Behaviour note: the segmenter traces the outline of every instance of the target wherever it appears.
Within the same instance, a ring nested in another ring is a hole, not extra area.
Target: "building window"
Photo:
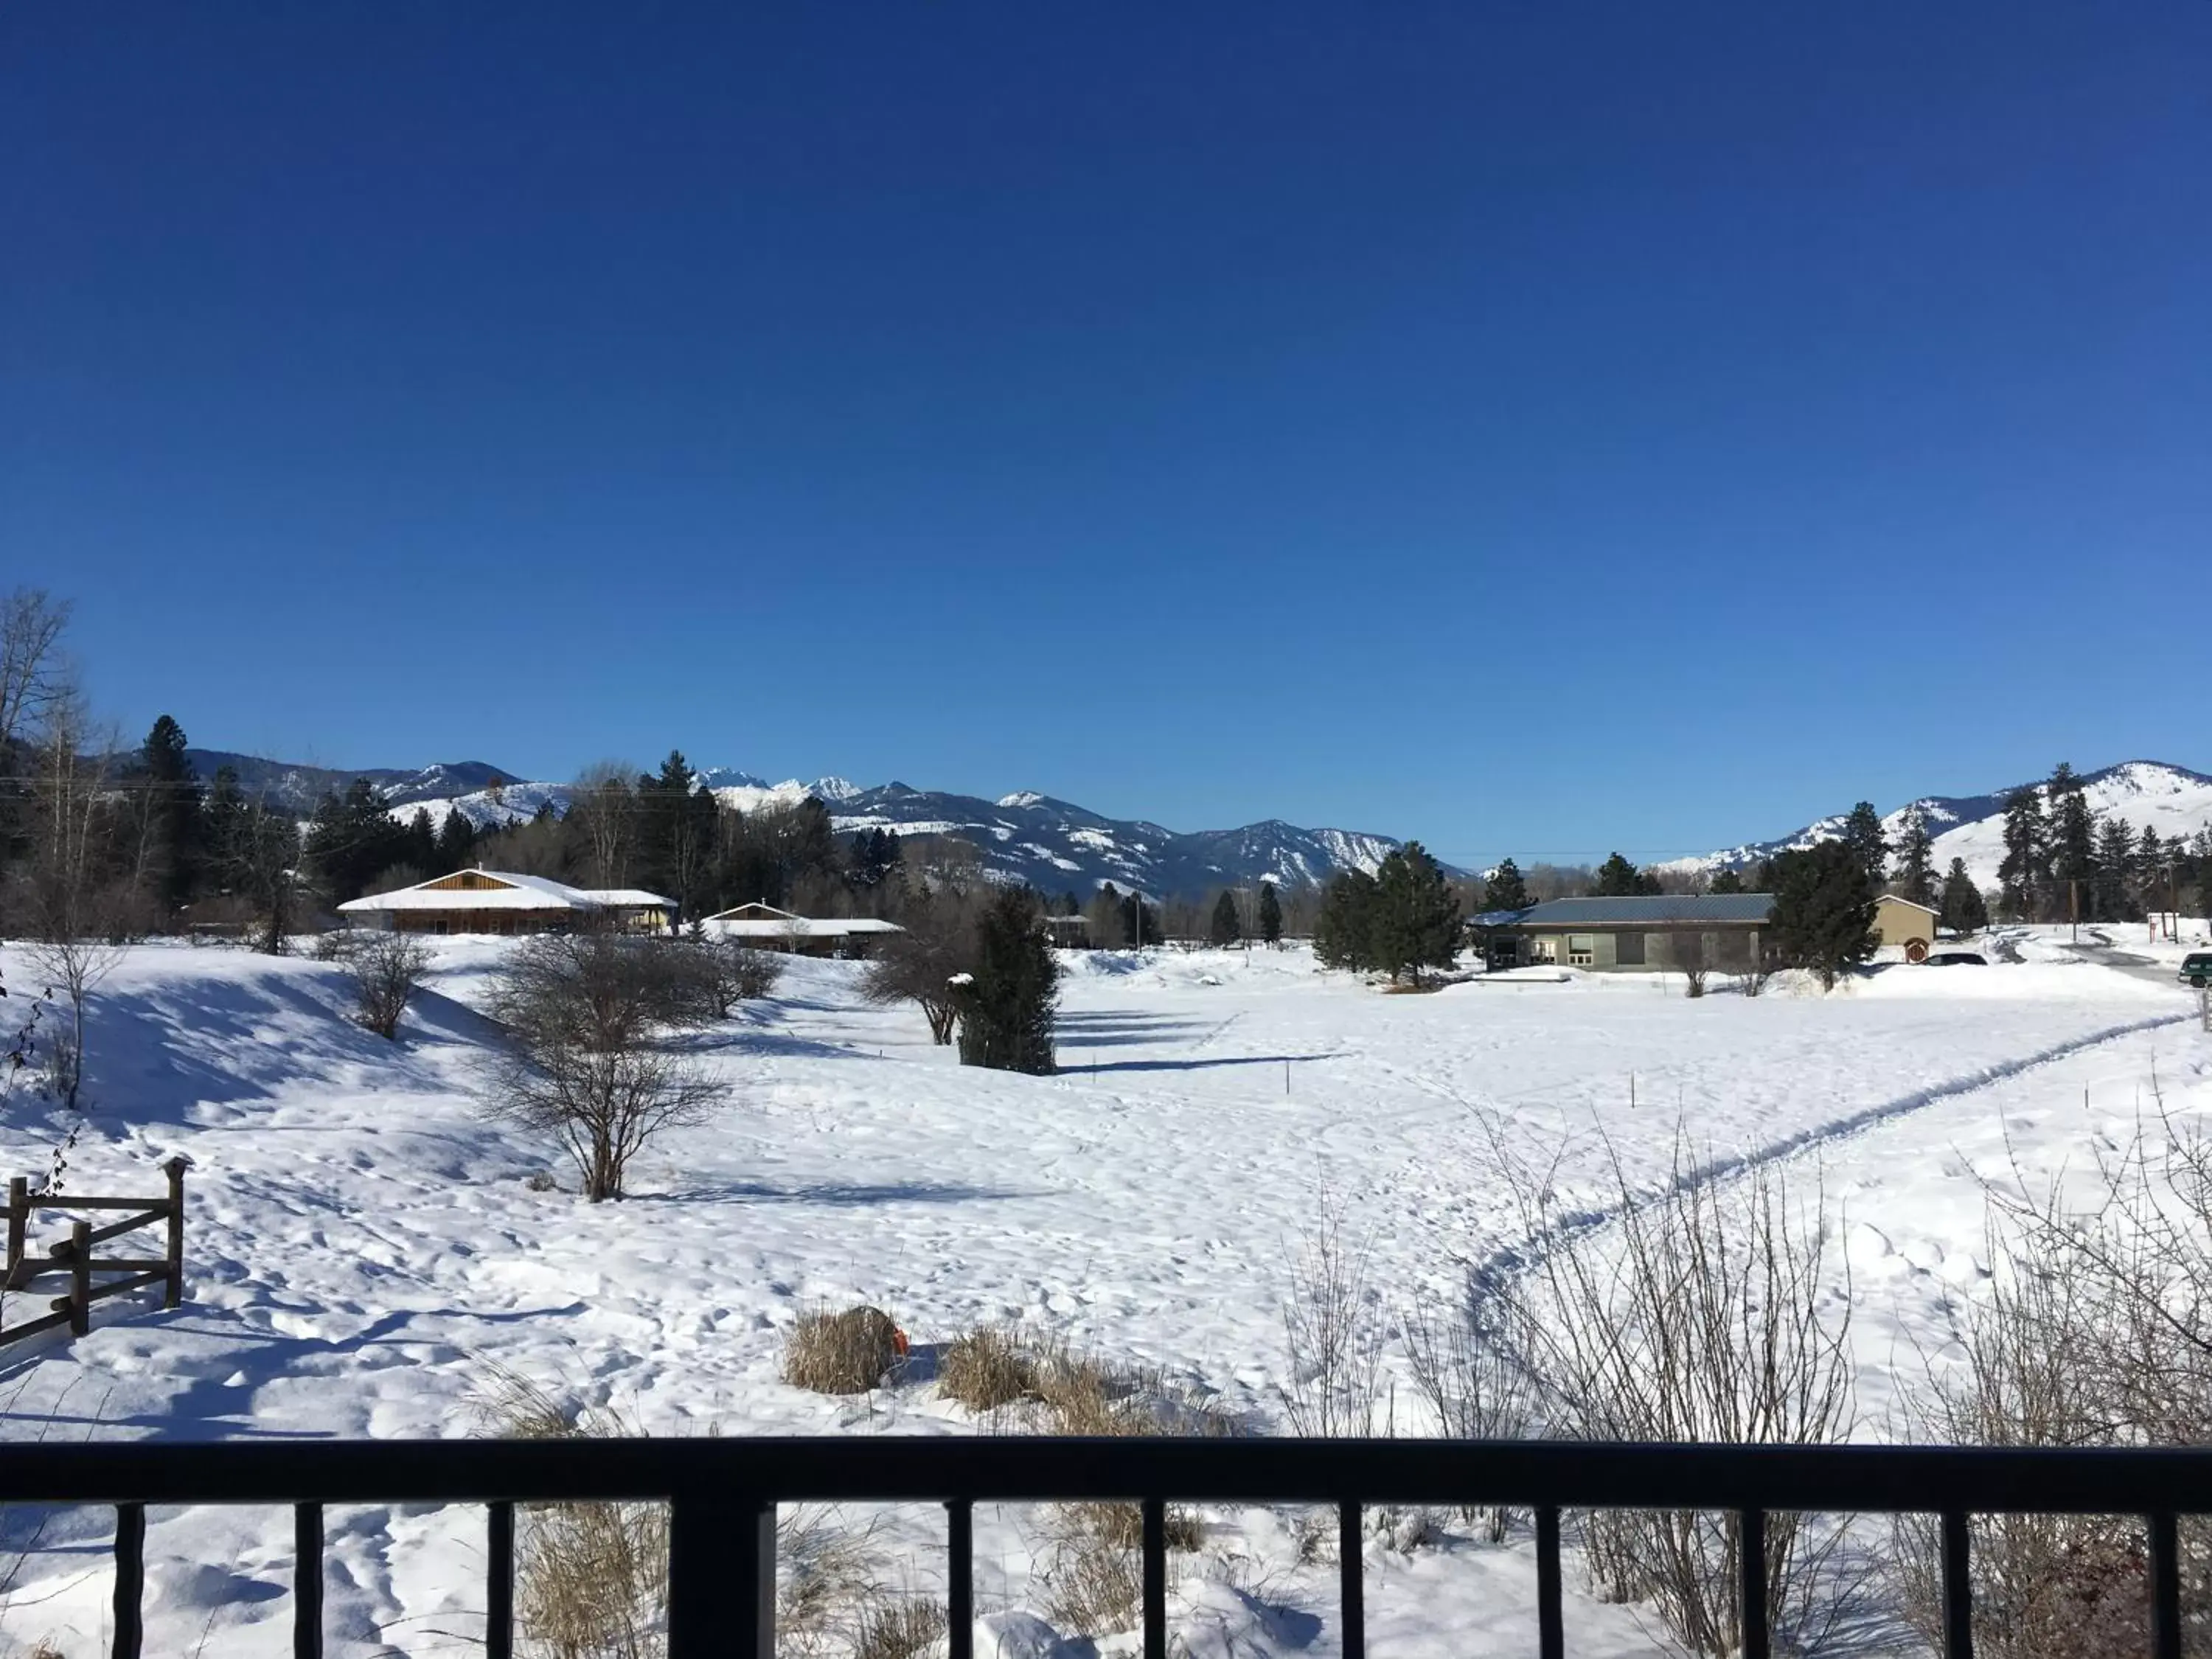
[[[1616,935],[1616,963],[1622,966],[1641,966],[1646,963],[1645,936],[1639,933],[1625,933]]]
[[[1595,936],[1590,934],[1569,934],[1567,942],[1569,965],[1587,967],[1593,964],[1595,955]]]

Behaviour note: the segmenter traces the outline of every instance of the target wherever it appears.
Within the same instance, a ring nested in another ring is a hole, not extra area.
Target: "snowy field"
[[[1899,1384],[1987,1275],[1982,1176],[2045,1177],[2129,1133],[2155,1089],[2179,1112],[2212,1108],[2212,1052],[2188,993],[2148,972],[2080,958],[2048,930],[2015,939],[2024,962],[1979,969],[1886,969],[1826,998],[1790,987],[1685,1000],[1679,981],[1641,975],[1471,981],[1427,996],[1384,996],[1294,951],[1067,957],[1057,1079],[962,1071],[913,1012],[861,1006],[850,964],[795,963],[775,996],[701,1041],[728,1091],[718,1116],[647,1151],[626,1203],[595,1206],[528,1184],[536,1171],[574,1180],[548,1150],[477,1115],[492,1029],[477,1012],[501,945],[445,940],[431,984],[393,1045],[350,1024],[340,969],[213,948],[133,951],[98,994],[88,1074],[91,1115],[68,1173],[77,1192],[157,1191],[160,1161],[190,1156],[189,1301],[175,1313],[109,1302],[88,1340],[0,1350],[0,1494],[8,1439],[438,1437],[477,1434],[500,1368],[669,1434],[970,1433],[975,1425],[925,1381],[836,1401],[780,1382],[781,1333],[818,1304],[880,1304],[924,1347],[981,1322],[1012,1322],[1114,1360],[1156,1367],[1261,1428],[1280,1429],[1286,1361],[1280,1311],[1299,1238],[1326,1195],[1371,1249],[1370,1283],[1391,1310],[1455,1291],[1463,1268],[1517,1242],[1486,1122],[1525,1158],[1558,1164],[1561,1203],[1601,1209],[1606,1142],[1639,1183],[1663,1176],[1680,1122],[1703,1154],[1723,1162],[1784,1159],[1820,1182],[1844,1232],[1835,1294],[1851,1297],[1864,1437],[1894,1431]],[[333,1656],[462,1651],[481,1630],[480,1513],[332,1510],[327,1616]],[[149,1533],[149,1652],[249,1656],[289,1652],[289,1517],[209,1510],[155,1512]],[[1206,1549],[1176,1587],[1176,1624],[1195,1654],[1334,1653],[1333,1566],[1301,1565],[1279,1516],[1209,1512]],[[1533,1550],[1455,1538],[1442,1549],[1371,1556],[1370,1640],[1376,1652],[1431,1656],[1534,1653]],[[0,1654],[44,1638],[73,1659],[106,1639],[106,1512],[34,1520],[18,1511],[0,1533],[0,1573],[24,1550],[0,1620]],[[1004,1651],[1038,1659],[1055,1650],[1034,1613],[1032,1516],[978,1516],[978,1599]],[[1638,1610],[1572,1600],[1572,1650],[1604,1656],[1666,1650]],[[20,1091],[0,1115],[0,1173],[42,1174],[64,1124]],[[874,1538],[918,1588],[942,1571],[933,1516],[878,1516]],[[3,955],[11,988],[32,979],[19,955]],[[1394,1395],[1402,1427],[1418,1428],[1404,1382]]]

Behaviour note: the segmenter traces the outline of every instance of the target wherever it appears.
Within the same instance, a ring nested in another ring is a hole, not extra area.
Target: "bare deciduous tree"
[[[42,589],[18,587],[0,598],[0,753],[10,749],[17,741],[37,741],[54,706],[69,699],[75,680],[59,653],[59,643],[72,610],[68,601],[56,601]]]
[[[627,886],[630,858],[635,838],[635,801],[631,786],[636,770],[616,761],[602,761],[585,769],[577,780],[571,799],[570,815],[580,816],[589,850],[591,883],[608,890]]]
[[[887,1006],[911,1000],[921,1007],[935,1045],[951,1045],[959,1010],[951,981],[955,975],[972,971],[975,966],[975,918],[965,896],[942,891],[929,896],[905,913],[903,933],[893,935],[866,969],[861,981],[862,994],[872,1004]]]
[[[1413,1384],[1436,1418],[1443,1437],[1487,1440],[1522,1438],[1529,1432],[1531,1390],[1528,1336],[1518,1327],[1509,1299],[1470,1289],[1455,1308],[1442,1310],[1428,1301],[1416,1301],[1402,1320]],[[1507,1508],[1495,1505],[1466,1512],[1466,1518],[1480,1523],[1491,1542],[1504,1541],[1510,1517]]]
[[[431,961],[431,951],[418,939],[396,930],[373,933],[356,943],[344,956],[355,980],[357,1019],[365,1028],[386,1039],[394,1038],[405,1009]]]
[[[637,1152],[659,1130],[703,1121],[721,1093],[694,1065],[657,1039],[656,1029],[671,1022],[671,990],[661,945],[608,932],[535,938],[516,950],[494,992],[492,1012],[510,1028],[512,1044],[498,1066],[489,1112],[555,1137],[575,1162],[586,1196],[594,1202],[623,1196],[626,1168]]]
[[[1381,1358],[1384,1338],[1376,1298],[1368,1283],[1370,1249],[1364,1240],[1347,1237],[1340,1206],[1325,1193],[1291,1259],[1290,1293],[1281,1310],[1291,1372],[1285,1390],[1285,1409],[1294,1432],[1318,1437],[1364,1437],[1376,1433],[1381,1395]]]

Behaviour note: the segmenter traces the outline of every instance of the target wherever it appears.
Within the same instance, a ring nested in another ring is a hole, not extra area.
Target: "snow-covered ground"
[[[151,946],[131,952],[99,993],[89,1071],[92,1116],[69,1169],[76,1191],[152,1191],[171,1152],[190,1156],[189,1301],[174,1314],[108,1303],[88,1340],[0,1352],[0,1437],[440,1437],[478,1433],[495,1367],[672,1433],[968,1433],[975,1425],[925,1382],[834,1401],[780,1382],[781,1333],[818,1304],[877,1303],[922,1345],[1000,1320],[1169,1375],[1262,1426],[1279,1426],[1285,1364],[1280,1310],[1298,1240],[1326,1194],[1372,1249],[1370,1279],[1391,1310],[1455,1287],[1462,1267],[1516,1242],[1485,1121],[1533,1159],[1557,1157],[1561,1205],[1602,1210],[1607,1141],[1638,1182],[1663,1177],[1678,1122],[1713,1160],[1790,1159],[1820,1177],[1843,1226],[1865,1435],[1890,1432],[1915,1346],[1941,1345],[1949,1309],[1986,1276],[1983,1175],[2046,1176],[2128,1129],[2154,1084],[2169,1108],[2212,1108],[2212,1049],[2186,990],[2077,957],[2047,931],[2025,938],[2019,965],[1882,970],[1826,998],[1789,988],[1685,1000],[1677,981],[1642,975],[1466,982],[1428,996],[1382,996],[1292,951],[1067,957],[1057,1079],[962,1071],[913,1013],[861,1006],[849,964],[795,962],[775,996],[703,1041],[729,1092],[717,1116],[647,1151],[627,1203],[592,1206],[528,1183],[542,1170],[574,1182],[548,1151],[477,1115],[492,1028],[474,1012],[505,946],[445,940],[430,989],[391,1044],[349,1024],[341,969],[222,950]],[[333,1655],[442,1652],[481,1607],[478,1515],[333,1511],[328,1613]],[[149,1529],[149,1651],[277,1654],[289,1644],[289,1520],[273,1512],[158,1511]],[[1277,1516],[1211,1514],[1207,1560],[1177,1586],[1178,1620],[1197,1652],[1334,1652],[1333,1567],[1302,1566]],[[1534,1652],[1534,1565],[1528,1544],[1372,1557],[1371,1640],[1414,1656]],[[0,1638],[91,1651],[105,1632],[105,1512],[54,1519],[21,1565]],[[1003,1619],[1034,1605],[1034,1516],[979,1519],[980,1603]],[[40,1174],[61,1127],[49,1105],[17,1095],[0,1114],[0,1170]],[[1608,1656],[1661,1650],[1633,1610],[1575,1600],[1575,1651]],[[915,1583],[936,1571],[931,1516],[880,1516],[878,1546],[916,1552]],[[0,1546],[28,1541],[19,1516]]]

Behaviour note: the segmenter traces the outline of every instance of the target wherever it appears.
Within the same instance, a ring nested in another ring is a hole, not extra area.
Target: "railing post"
[[[513,1596],[514,1559],[514,1506],[511,1501],[495,1501],[488,1505],[486,1625],[485,1648],[488,1659],[512,1659],[514,1638]]]
[[[1757,1509],[1743,1510],[1740,1518],[1739,1560],[1740,1651],[1743,1659],[1768,1659],[1770,1649],[1765,1512]]]
[[[1540,1659],[1565,1659],[1562,1594],[1560,1512],[1555,1506],[1541,1506],[1536,1510],[1538,1606]]]
[[[775,1659],[776,1508],[774,1503],[755,1495],[724,1496],[681,1492],[672,1501],[667,1659]]]
[[[172,1158],[164,1167],[168,1178],[168,1198],[167,1258],[167,1276],[164,1307],[172,1310],[179,1305],[183,1296],[184,1208],[184,1177],[190,1161],[180,1155]]]
[[[28,1207],[27,1184],[26,1177],[11,1177],[9,1185],[4,1269],[0,1269],[0,1290],[12,1286],[13,1275],[21,1261],[24,1250]]]
[[[2152,1608],[2153,1659],[2182,1659],[2183,1637],[2180,1607],[2178,1524],[2174,1513],[2161,1510],[2149,1516],[2149,1531]]]
[[[295,1561],[294,1591],[294,1659],[323,1659],[322,1615],[324,1595],[324,1534],[322,1505],[318,1503],[300,1503],[295,1506]]]
[[[948,1501],[948,1577],[947,1597],[948,1659],[972,1659],[974,1632],[973,1500],[962,1498]]]
[[[1943,1659],[1972,1659],[1972,1627],[1970,1530],[1966,1513],[1954,1510],[1943,1512],[1941,1520],[1943,1617]]]
[[[1145,1659],[1167,1659],[1165,1622],[1166,1571],[1165,1504],[1164,1498],[1148,1498],[1142,1501],[1142,1652]]]
[[[143,1638],[143,1553],[145,1524],[144,1505],[135,1502],[117,1504],[114,1547],[113,1627],[112,1659],[141,1659]]]
[[[1344,1659],[1364,1659],[1364,1538],[1362,1508],[1357,1501],[1346,1501],[1340,1505],[1340,1589],[1341,1631],[1340,1650]]]
[[[88,1334],[91,1291],[92,1248],[90,1243],[91,1224],[80,1219],[72,1224],[70,1243],[71,1284],[69,1304],[70,1331],[75,1337]]]

